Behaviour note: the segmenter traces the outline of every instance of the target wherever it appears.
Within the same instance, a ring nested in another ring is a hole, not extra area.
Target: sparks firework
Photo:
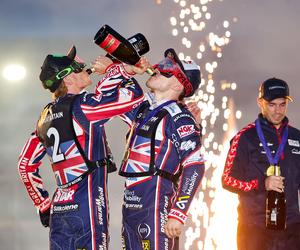
[[[190,217],[187,225],[182,248],[187,249],[204,249],[208,250],[215,249],[236,249],[237,199],[238,198],[222,189],[221,178],[226,155],[229,147],[229,140],[233,135],[235,131],[235,120],[241,118],[242,114],[239,110],[235,111],[233,98],[229,95],[238,88],[236,83],[223,80],[216,81],[215,77],[219,64],[220,59],[223,57],[223,49],[232,39],[230,30],[231,22],[237,22],[236,18],[220,20],[220,16],[215,16],[212,8],[218,4],[223,4],[221,0],[200,0],[196,1],[180,0],[174,0],[172,13],[177,13],[169,18],[171,29],[171,34],[181,42],[181,49],[179,54],[180,60],[190,60],[191,58],[196,59],[201,67],[202,77],[200,88],[196,94],[191,98],[197,102],[201,112],[203,140],[203,145],[202,152],[206,160],[206,173],[202,182],[202,187],[192,204],[190,210]],[[162,1],[160,0],[155,2],[161,6]],[[218,22],[215,25],[210,24]]]

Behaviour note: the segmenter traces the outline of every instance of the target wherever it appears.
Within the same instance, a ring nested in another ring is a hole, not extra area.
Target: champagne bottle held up
[[[267,229],[278,230],[284,230],[286,227],[286,203],[285,196],[284,192],[280,193],[276,191],[272,190],[271,190],[267,192],[266,207],[266,227]],[[280,176],[280,168],[277,164],[277,166],[273,166],[274,168],[274,175],[276,176]]]
[[[127,40],[117,32],[108,25],[103,25],[100,29],[96,34],[94,38],[94,42],[103,49],[117,59],[122,62],[132,65],[136,65],[140,60],[140,56],[144,54],[149,51],[149,45],[146,39],[143,35],[139,33],[132,37]],[[148,69],[147,72],[152,75],[151,69]]]
[[[144,36],[143,34],[139,33],[136,34],[127,39],[134,48],[138,54],[140,56],[141,56],[147,53],[150,49],[148,42]],[[120,61],[117,59],[112,55],[108,53],[105,56],[111,59],[115,62]],[[89,68],[85,71],[89,74],[91,74],[95,72],[95,69],[93,68]]]

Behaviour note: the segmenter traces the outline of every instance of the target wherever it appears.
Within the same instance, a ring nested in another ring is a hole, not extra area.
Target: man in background
[[[286,116],[288,104],[292,99],[289,95],[289,88],[286,82],[280,79],[274,78],[270,78],[263,82],[260,87],[257,102],[261,112],[255,122],[250,124],[238,132],[236,136],[231,140],[231,145],[228,153],[222,178],[223,187],[232,192],[237,193],[239,198],[237,240],[238,250],[285,250],[283,249],[295,250],[300,248],[300,212],[299,208],[300,172],[300,131],[289,124],[289,120]],[[280,193],[284,192],[286,200],[286,230],[274,230],[266,229],[266,204],[267,192],[272,190]],[[280,166],[281,176],[275,176],[272,170],[275,165]]]

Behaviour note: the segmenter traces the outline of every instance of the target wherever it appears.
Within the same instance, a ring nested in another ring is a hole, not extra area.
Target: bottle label
[[[270,221],[272,222],[276,222],[277,220],[277,214],[276,209],[272,209],[270,217]]]
[[[108,34],[106,38],[104,40],[99,46],[105,50],[107,52],[111,54],[117,49],[121,42],[113,36],[110,34]]]

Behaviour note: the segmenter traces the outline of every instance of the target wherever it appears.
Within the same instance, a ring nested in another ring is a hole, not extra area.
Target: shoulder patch
[[[173,117],[178,114],[182,112],[180,108],[177,104],[176,102],[173,102],[171,103],[165,107],[163,108],[167,110],[169,114]]]

